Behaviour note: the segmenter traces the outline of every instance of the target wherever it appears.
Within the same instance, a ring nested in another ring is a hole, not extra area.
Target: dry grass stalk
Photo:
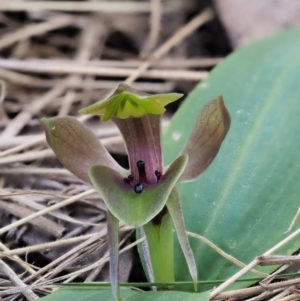
[[[51,235],[55,237],[56,238],[60,238],[66,230],[65,227],[62,226],[44,217],[41,216],[36,218],[29,221],[29,223],[45,232],[46,233]],[[23,218],[29,216],[29,215],[34,213],[35,212],[23,206],[20,206],[16,204],[3,201],[0,201],[0,210],[4,210],[6,212],[10,214],[12,214],[20,218]]]
[[[133,77],[137,69],[129,68],[120,68],[93,66],[95,65],[78,64],[71,62],[66,61],[64,62],[56,62],[48,61],[43,61],[43,64],[37,64],[40,62],[23,61],[19,61],[15,60],[11,61],[0,62],[0,66],[6,68],[8,67],[14,70],[31,72],[40,73],[63,74],[71,74],[92,75],[112,77]],[[162,70],[150,69],[152,70],[145,70],[140,72],[138,77],[150,79],[161,79],[178,80],[195,81],[199,81],[207,77],[208,72],[202,71],[191,71],[179,70],[177,69],[175,73],[174,70]],[[73,78],[70,80],[71,84],[74,80]]]
[[[258,258],[256,258],[237,273],[228,279],[223,283],[211,292],[211,299],[213,299],[217,296],[225,289],[231,284],[251,270],[253,268],[258,265],[259,265],[260,262]],[[298,229],[267,251],[262,255],[264,256],[271,255],[271,254],[290,241],[300,234],[300,229]],[[289,281],[295,281],[296,283],[300,281],[299,279],[293,279],[291,280],[286,280]],[[279,285],[275,283],[274,286],[272,286],[270,283],[270,287],[275,287],[280,287],[280,283]]]
[[[2,270],[10,279],[18,288],[22,289],[22,292],[24,296],[25,296],[27,300],[31,301],[39,298],[31,289],[27,288],[27,285],[21,281],[17,275],[15,273],[4,261],[0,259],[0,270]]]
[[[22,267],[23,267],[25,271],[29,272],[30,274],[34,274],[35,272],[35,271],[28,263],[24,261],[19,257],[15,254],[16,255],[8,255],[10,259],[11,259],[16,262]],[[1,241],[0,244],[0,249],[4,251],[4,252],[8,252],[10,251]],[[0,251],[0,255],[1,257],[1,253]]]
[[[83,198],[95,193],[95,189],[91,189],[87,191],[86,191],[75,196],[71,197],[52,206],[39,211],[23,218],[7,226],[0,229],[0,234],[2,234],[16,227],[18,227],[38,217],[68,205],[73,203]]]
[[[193,32],[197,28],[212,19],[214,15],[212,9],[207,9],[198,15],[188,23],[181,28],[169,39],[161,46],[155,51],[151,54],[149,59],[140,65],[138,69],[126,79],[125,83],[129,84],[136,80],[139,76],[145,72],[155,61],[159,59],[168,52],[172,48],[177,45],[185,38]]]
[[[150,7],[149,3],[145,2],[146,3],[141,2],[129,1],[125,3],[122,1],[116,1],[112,2],[108,1],[94,2],[87,2],[63,1],[59,2],[53,1],[43,1],[39,2],[35,1],[27,1],[14,0],[7,2],[0,2],[0,10],[5,11],[20,11],[24,10],[33,11],[47,10],[68,11],[73,12],[77,11],[82,12],[89,12],[118,13],[146,13],[150,11]]]

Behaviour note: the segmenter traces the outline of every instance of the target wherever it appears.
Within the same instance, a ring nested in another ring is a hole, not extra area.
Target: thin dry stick
[[[0,104],[2,104],[5,98],[6,94],[6,82],[2,80],[0,80]]]
[[[125,1],[116,1],[112,2],[108,1],[90,1],[86,2],[64,1],[28,1],[13,0],[9,1],[0,1],[0,10],[3,11],[26,11],[24,10],[33,11],[47,10],[68,11],[73,11],[87,12],[91,11],[95,12],[112,13],[146,13],[150,11],[150,6],[148,2]]]
[[[206,244],[222,256],[231,262],[240,267],[245,267],[246,265],[242,262],[230,255],[225,252],[212,242],[206,238],[202,236],[195,233],[189,232],[187,232],[188,236],[193,237],[205,243]],[[254,269],[249,270],[255,274],[264,277],[268,276],[268,274],[258,271]]]
[[[43,149],[45,150],[40,150],[27,152],[19,154],[17,154],[2,158],[0,158],[0,165],[4,165],[14,163],[33,161],[38,159],[42,159],[54,157],[55,155],[52,149]],[[108,151],[118,149],[118,150],[122,149],[123,145],[122,144],[122,139],[121,135],[116,137],[108,138],[104,139],[101,141]],[[4,172],[1,168],[0,173],[0,174]],[[15,171],[11,170],[12,174]]]
[[[16,255],[12,255],[12,257],[11,259],[18,263],[21,266],[27,271],[31,274],[34,274],[35,272],[35,270],[31,268],[31,266],[25,262],[20,258]],[[0,241],[0,249],[6,252],[8,252],[11,250],[8,248]],[[1,250],[0,252],[0,257],[1,255]]]
[[[46,266],[40,269],[35,275],[29,276],[29,277],[25,279],[25,282],[29,281],[47,271],[53,268],[53,267],[73,254],[78,252],[82,250],[84,248],[102,239],[107,233],[106,227],[100,231],[100,232],[95,234],[90,238],[81,244],[77,246],[65,254],[50,263]],[[131,228],[126,227],[122,227],[120,231],[129,231],[127,230]]]
[[[237,273],[228,279],[214,290],[211,293],[210,299],[211,298],[212,299],[234,282],[238,279],[244,275],[257,265],[259,264],[259,261],[256,257],[254,260]],[[270,255],[295,237],[300,234],[300,228],[294,232],[276,245],[263,254],[263,256],[266,255]]]
[[[55,156],[52,150],[50,149],[43,149],[45,150],[33,151],[27,152],[10,156],[2,158],[0,158],[0,165],[13,163],[18,162],[20,163],[21,162],[31,161],[39,159],[42,159]]]
[[[248,299],[244,300],[245,301],[256,301],[269,300],[270,297],[275,296],[273,295],[277,293],[278,292],[270,291],[265,291],[261,293],[260,294]]]
[[[98,224],[96,224],[80,221],[71,217],[70,216],[60,212],[50,212],[49,214],[59,219],[84,226],[98,226]],[[29,207],[33,208],[37,210],[42,210],[46,208],[45,206],[36,202],[32,201],[28,199],[24,200],[17,197],[16,197],[12,200],[23,204]],[[62,196],[63,199],[66,199],[70,196]],[[49,193],[45,193],[46,195]],[[41,193],[36,193],[39,194]]]
[[[98,267],[91,271],[91,272],[84,281],[85,282],[93,282],[94,280],[97,276],[102,270],[104,266],[104,263],[103,265],[99,265]],[[105,258],[109,256],[109,250],[108,250],[104,253],[103,258]],[[69,282],[71,281],[68,281],[69,279],[67,281]]]
[[[38,228],[44,232],[53,236],[57,238],[60,238],[66,230],[65,227],[62,226],[44,217],[40,216],[40,217],[34,219],[27,222]],[[3,210],[10,214],[11,214],[20,218],[24,218],[28,216],[33,213],[33,211],[25,207],[17,205],[17,204],[9,202],[5,202],[0,200],[0,208],[1,212]]]
[[[96,192],[94,189],[90,189],[86,191],[75,196],[71,197],[66,200],[60,202],[50,207],[46,208],[45,209],[30,215],[13,223],[2,228],[0,228],[0,235],[1,235],[12,229],[20,226],[39,216],[41,216],[48,213],[56,210],[60,208],[64,207],[92,194]]]
[[[283,233],[288,233],[291,229],[299,217],[300,213],[300,205],[290,225],[288,229]]]
[[[77,237],[65,239],[63,239],[52,242],[36,245],[21,248],[10,250],[6,250],[2,252],[0,252],[0,257],[15,255],[19,255],[26,254],[33,252],[37,252],[38,251],[52,249],[69,245],[74,243],[83,241],[96,235],[97,234],[87,234],[89,235],[85,235]]]
[[[153,63],[153,62],[157,60],[167,53],[170,49],[177,45],[185,38],[191,34],[197,28],[213,18],[215,13],[209,8],[203,11],[188,23],[181,28],[168,40],[160,47],[155,51],[153,53],[149,59],[142,64],[141,64],[139,68],[127,78],[125,82],[129,84],[136,80],[140,75],[145,73],[145,72]]]
[[[75,61],[82,62],[89,60],[93,50],[99,41],[99,37],[102,36],[102,37],[106,36],[104,28],[104,24],[99,22],[93,18],[89,22],[82,30],[79,43],[79,47],[75,56]],[[75,90],[68,90],[65,97],[58,114],[59,116],[63,116],[68,114],[71,106],[76,96]],[[83,80],[76,73],[70,77],[70,82],[79,82]]]
[[[91,271],[91,272],[86,278],[84,281],[85,282],[93,282],[94,280],[101,271],[103,269],[104,265],[99,265],[98,267]],[[119,243],[119,248],[124,244],[132,233],[133,232],[130,232],[126,235],[125,235]],[[107,250],[103,256],[104,258],[109,256],[109,250]]]
[[[174,70],[159,70],[155,69],[149,70],[145,70],[151,65],[150,61],[143,62],[141,66],[148,66],[136,69],[128,68],[121,68],[105,67],[82,64],[71,63],[71,62],[58,64],[54,64],[53,62],[49,61],[42,65],[33,63],[29,61],[19,61],[15,60],[11,65],[12,61],[2,62],[0,64],[3,68],[7,68],[15,70],[42,73],[60,74],[71,73],[89,75],[94,75],[112,77],[125,77],[129,76],[130,80],[130,83],[138,77],[158,79],[188,80],[193,81],[199,81],[207,77],[208,72],[204,71],[189,71],[176,69],[176,73]],[[136,71],[141,69],[138,74]],[[72,82],[72,81],[69,82],[69,86]]]
[[[216,65],[224,59],[222,57],[216,58],[195,57],[193,58],[176,57],[168,58],[167,57],[162,59],[158,59],[157,61],[153,62],[152,67],[165,69],[166,68],[172,69],[176,68],[192,68],[190,67],[196,68],[211,67]],[[110,60],[92,60],[84,64],[86,65],[93,65],[105,67],[113,67],[130,68],[139,67],[143,63],[139,60],[128,60],[124,61]],[[0,58],[0,67],[2,63],[2,61]]]
[[[213,300],[224,300],[232,298],[238,298],[242,299],[246,297],[251,296],[258,294],[267,290],[271,291],[276,292],[276,290],[281,290],[285,287],[293,285],[299,285],[300,281],[300,278],[295,278],[297,279],[293,279],[272,283],[267,286],[268,287],[257,286],[244,289],[235,290],[222,293],[221,293],[213,298]]]
[[[50,103],[53,99],[57,97],[64,92],[67,82],[68,78],[67,80],[63,81],[40,97],[39,97],[32,101],[32,103],[26,106],[23,111],[20,112],[8,125],[2,133],[1,137],[2,139],[14,136],[16,136],[24,126],[31,118],[35,114],[39,112],[43,107]]]
[[[33,36],[39,35],[49,31],[70,25],[75,23],[79,20],[77,17],[69,16],[61,16],[50,19],[52,20],[44,22],[43,23],[28,25],[19,29],[14,32],[10,32],[2,37],[0,41],[0,50],[1,50],[21,40],[27,39]],[[5,1],[5,3],[9,4],[13,3],[13,1]],[[0,11],[3,4],[3,0],[0,3]],[[24,1],[21,2],[24,3]]]
[[[161,21],[162,9],[161,0],[151,0],[150,2],[151,6],[150,27],[150,31],[149,36],[143,48],[142,55],[143,56],[147,55],[156,46],[161,28]]]
[[[285,296],[290,295],[290,292],[297,289],[295,286],[293,286],[289,287],[288,289],[286,289],[279,293],[275,296],[272,298],[268,300],[270,301],[275,301],[282,300],[282,298],[287,297]]]
[[[71,277],[77,276],[83,273],[91,270],[98,267],[98,266],[103,264],[109,261],[111,259],[108,257],[104,258],[102,258],[94,263],[87,267],[85,267],[77,271],[57,278],[49,280],[43,281],[45,282],[34,284],[27,287],[32,289],[36,288],[39,288],[43,286],[47,285],[67,279]],[[145,238],[141,238],[132,243],[120,250],[119,254],[121,254],[132,248],[145,240]],[[12,289],[10,290],[2,291],[0,292],[0,296],[4,296],[2,295],[17,293],[22,291],[22,289]],[[33,276],[31,276],[24,280],[29,281],[32,277]],[[38,273],[43,269],[37,272]]]
[[[107,89],[111,90],[116,88],[120,82],[116,80],[95,80],[90,78],[86,78],[78,83],[77,86],[70,84],[70,88],[81,88],[85,90],[84,92],[77,92],[76,100],[80,100],[85,98],[85,94],[93,95],[93,90]],[[159,93],[167,92],[174,89],[174,83],[170,82],[155,83],[145,81],[143,82],[136,82],[132,84],[133,88],[142,91],[156,92]],[[99,93],[98,91],[94,91],[94,95]],[[97,95],[97,101],[100,99]]]
[[[0,153],[0,158],[23,150],[27,148],[31,147],[45,141],[45,137],[44,135],[42,136],[38,136],[37,139],[33,139],[33,140],[23,144],[17,146],[9,149],[5,151],[1,152]]]
[[[65,66],[65,68],[71,65],[84,66],[110,67],[121,68],[136,68],[141,65],[142,61],[138,60],[128,60],[124,61],[112,60],[101,60],[95,59],[83,62],[77,62],[69,59],[41,59],[37,58],[23,61],[18,59],[6,59],[0,59],[0,66],[4,68],[23,71],[34,71],[35,65],[37,69],[39,65],[44,65],[49,71],[52,66]],[[211,67],[221,62],[223,59],[222,57],[216,58],[201,58],[203,57],[195,58],[191,58],[178,57],[170,59],[171,58],[159,59],[157,61],[153,62],[152,66],[158,69],[165,69],[192,68]],[[43,82],[52,82],[49,80],[43,80]],[[32,78],[27,75],[26,76],[28,78]],[[41,80],[38,78],[34,78],[34,79]]]
[[[279,301],[296,301],[300,300],[300,294],[298,293],[294,293],[294,294],[284,297],[280,299],[277,300]]]
[[[101,241],[103,240],[98,240],[98,241],[84,248],[81,248],[78,252],[74,252],[73,255],[71,255],[67,257],[62,261],[54,268],[50,270],[47,270],[49,271],[34,283],[42,282],[45,279],[51,279],[53,278],[67,268],[70,267],[77,262],[80,261],[82,262],[90,256],[97,254],[97,250],[102,247],[105,242]],[[87,265],[82,265],[85,266]]]
[[[5,150],[9,148],[17,147],[22,145],[24,148],[18,150],[23,150],[28,147],[26,145],[26,144],[34,141],[38,141],[38,143],[44,143],[46,146],[45,135],[43,134],[38,134],[34,135],[23,135],[12,137],[10,137],[4,140],[0,140],[0,150]]]
[[[86,97],[86,95],[95,95],[100,93],[97,91],[91,91],[94,90],[109,89],[113,89],[121,82],[114,80],[102,80],[93,79],[90,77],[76,82],[74,81],[68,83],[68,88],[74,88],[78,89],[80,88],[84,90],[83,92],[76,91],[74,101],[79,101]],[[26,86],[33,87],[39,89],[51,88],[59,83],[62,80],[58,79],[41,80],[37,77],[35,77],[24,75],[28,81],[24,82],[21,80],[19,81],[18,75],[24,76],[19,73],[12,71],[4,69],[0,69],[0,77],[4,77],[6,80],[11,81],[16,84]],[[174,83],[170,82],[158,83],[154,83],[145,81],[143,82],[137,82],[132,85],[135,89],[143,91],[156,92],[162,93],[163,92],[168,92],[174,88]],[[14,74],[12,79],[5,76],[2,76],[3,72],[9,72]],[[5,88],[2,87],[2,97],[0,94],[0,104],[2,99],[3,99],[5,95]],[[58,97],[55,101],[57,103],[61,103],[65,97]],[[5,81],[0,81],[0,84],[5,85]],[[174,68],[175,66],[171,67]]]
[[[39,298],[35,293],[24,284],[10,267],[4,262],[0,259],[0,270],[9,277],[12,282],[19,288],[22,289],[22,292],[24,296],[25,296],[27,300],[31,301]]]
[[[25,279],[25,283],[41,275],[45,272],[50,271],[54,268],[53,267],[59,264],[63,261],[74,255],[75,253],[79,252],[84,248],[94,243],[102,238],[106,233],[106,229],[103,229],[103,230],[91,237],[87,240],[80,244],[61,256],[42,268],[33,275],[30,276]],[[39,283],[41,279],[39,279],[38,281]],[[43,278],[45,277],[44,275]]]
[[[70,231],[61,238],[64,239],[65,239],[77,236],[84,232],[85,230],[86,229],[92,225],[95,225],[100,226],[104,224],[100,221],[103,221],[105,217],[105,216],[104,212],[101,212],[101,213],[95,216],[88,219],[88,222],[86,222],[80,226]],[[97,223],[98,224],[93,224],[93,223]]]
[[[52,278],[57,274],[64,269],[65,266],[69,266],[72,262],[80,260],[82,258],[90,255],[97,251],[99,242],[98,243],[95,239],[95,243],[97,242],[97,244],[95,244],[86,245],[86,247],[77,247],[78,251],[76,252],[79,254],[73,254],[76,255],[73,259],[69,259],[69,255],[64,262],[52,270],[42,277],[43,278]],[[106,235],[106,228],[103,228],[100,233],[105,233]],[[121,230],[122,232],[127,229],[123,227]],[[102,246],[105,242],[104,243],[100,238],[100,242],[102,242]],[[70,252],[74,253],[74,249],[70,251]],[[38,281],[39,283],[43,280],[39,279]],[[121,245],[124,241],[124,238],[121,243]]]
[[[0,140],[0,149],[4,149],[11,148],[13,147],[22,145],[23,147],[23,148],[18,150],[24,150],[24,144],[27,148],[26,144],[35,141],[38,143],[46,145],[45,133],[42,134],[30,135],[23,135],[12,137],[8,137],[8,138],[4,140]],[[102,126],[101,129],[98,130],[94,133],[100,138],[104,138],[101,140],[104,146],[109,146],[110,142],[110,139],[115,138],[111,136],[121,137],[118,131],[115,127],[106,127]],[[163,119],[163,127],[167,125],[169,121],[167,119]],[[82,118],[77,118],[81,121],[82,121]]]
[[[8,125],[3,132],[1,136],[5,138],[17,135],[27,122],[31,119],[32,115],[37,113],[44,107],[50,103],[53,99],[57,97],[65,91],[68,86],[69,82],[73,82],[76,78],[74,76],[70,76],[65,80],[55,86],[42,97],[34,100],[31,104],[27,105],[22,112],[17,115],[12,122],[8,124]],[[86,53],[84,44],[81,44],[81,48],[80,48],[78,53],[79,59],[85,59]],[[73,100],[72,94],[70,100]]]
[[[259,260],[259,264],[260,266],[273,265],[279,265],[286,264],[299,263],[300,261],[300,256],[299,254],[297,255],[292,255],[282,256],[278,255],[258,256],[257,259]]]
[[[78,276],[79,275],[83,273],[91,270],[100,266],[104,264],[110,260],[110,259],[109,255],[108,257],[102,258],[92,264],[77,271],[57,278],[52,280],[41,283],[41,285],[43,285],[67,279],[70,277]],[[132,248],[145,240],[145,238],[141,238],[139,239],[125,247],[119,251],[119,254],[121,254]]]
[[[36,77],[34,77],[22,74],[12,71],[1,68],[0,69],[0,77],[13,83],[26,86],[40,87],[46,86],[47,87],[48,80],[41,80],[40,78]]]
[[[266,286],[270,284],[278,275],[283,273],[290,265],[286,264],[279,267],[276,271],[271,274],[270,274],[258,283],[262,286]]]
[[[1,175],[10,175],[8,174],[15,175],[38,175],[54,177],[57,179],[64,178],[69,178],[73,179],[76,177],[67,170],[63,168],[48,168],[32,167],[28,166],[30,167],[19,167],[9,168],[1,167],[0,172]]]
[[[31,118],[35,114],[52,101],[52,99],[58,96],[64,92],[67,87],[69,82],[74,80],[73,76],[70,76],[64,81],[56,86],[45,94],[41,99],[39,98],[35,100],[29,105],[25,107],[23,111],[16,116],[13,121],[10,122],[3,132],[1,136],[3,138],[5,138],[17,135],[24,126]],[[141,70],[150,77],[155,78],[159,77],[162,78],[168,78],[200,80],[207,76],[207,72],[203,73],[190,71],[179,71],[175,73],[164,70],[165,71],[160,70],[157,72],[156,70],[152,70],[145,72],[144,71],[150,66],[150,62],[146,62],[146,65],[144,64],[138,70],[140,70],[138,73],[125,70],[115,69],[117,70],[112,70],[113,68],[102,68],[102,72],[105,69],[104,75],[108,76],[109,75],[114,76],[123,75],[127,76],[128,74],[132,74],[127,80],[127,82],[137,78]],[[161,54],[165,53],[167,48],[162,46],[159,51],[155,52],[153,58]],[[199,24],[192,21],[188,24],[193,24],[188,27],[193,29],[194,23]],[[185,30],[180,31],[183,35],[191,32]],[[203,18],[201,20],[203,23]],[[73,72],[77,72],[73,70]]]

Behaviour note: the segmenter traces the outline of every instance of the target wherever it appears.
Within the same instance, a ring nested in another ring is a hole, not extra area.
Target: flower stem
[[[156,224],[151,221],[144,225],[144,229],[148,244],[150,256],[155,282],[174,282],[174,258],[173,235],[173,223],[169,212],[162,217],[160,224]]]

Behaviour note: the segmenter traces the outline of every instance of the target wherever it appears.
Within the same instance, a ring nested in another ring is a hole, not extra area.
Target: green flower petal
[[[63,165],[71,172],[84,181],[91,184],[88,174],[88,170],[91,165],[98,164],[108,166],[122,174],[128,174],[128,172],[119,166],[116,162],[110,155],[93,132],[84,126],[75,118],[67,116],[68,117],[58,117],[47,119],[42,117],[41,121],[45,129],[47,142]]]
[[[225,106],[222,95],[218,97],[218,98],[207,103],[201,111],[199,116],[187,142],[187,143],[181,153],[187,154],[189,157],[189,161],[185,170],[180,179],[180,181],[189,181],[195,179],[203,172],[204,172],[216,156],[220,148],[222,143],[225,138],[230,126],[230,116]]]
[[[130,117],[140,117],[144,115],[145,115],[145,109],[144,111],[143,107],[139,106],[138,101],[132,97],[131,96],[133,95],[124,95],[124,97],[118,108],[116,116],[121,119],[126,119]]]
[[[183,171],[187,163],[188,157],[187,155],[182,155],[175,160],[171,165],[160,181],[155,184],[150,185],[144,184],[144,191],[141,193],[136,193],[131,185],[125,182],[122,176],[114,170],[106,166],[96,165],[90,167],[89,174],[91,181],[103,199],[109,210],[115,217],[128,226],[140,227],[148,222],[160,212],[167,202],[168,197]]]
[[[113,94],[108,98],[104,100],[98,102],[80,110],[79,113],[83,114],[96,115],[102,115],[102,121],[106,121],[114,117],[122,119],[142,117],[147,114],[160,114],[164,113],[166,105],[177,100],[183,96],[183,94],[175,93],[164,94],[150,95],[146,93],[140,92],[123,83],[121,83]]]
[[[174,226],[178,239],[180,245],[187,263],[190,273],[194,282],[195,292],[197,289],[197,280],[198,276],[197,271],[197,267],[193,252],[190,246],[186,231],[183,215],[179,193],[175,187],[172,191],[166,204],[168,211],[172,218]]]
[[[110,255],[110,261],[109,265],[110,269],[110,279],[112,291],[113,296],[116,301],[121,301],[119,285],[119,278],[118,280],[119,274],[119,222],[108,210],[107,215],[107,225],[108,239],[108,243]]]

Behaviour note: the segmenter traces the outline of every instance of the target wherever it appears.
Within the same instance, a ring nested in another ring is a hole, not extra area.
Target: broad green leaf
[[[187,155],[182,155],[175,160],[171,165],[160,181],[156,184],[150,185],[143,184],[145,190],[141,193],[136,193],[131,185],[125,182],[122,176],[116,172],[116,171],[105,166],[98,165],[92,166],[89,170],[89,175],[93,184],[103,199],[108,208],[114,216],[118,218],[122,222],[129,226],[138,227],[142,226],[148,222],[162,210],[166,203],[170,193],[183,171],[186,165],[188,159]]]
[[[210,292],[196,293],[191,293],[176,291],[151,291],[153,292],[148,292],[137,294],[134,295],[127,298],[126,301],[142,301],[140,300],[147,301],[209,301],[210,296]]]
[[[83,114],[96,115],[102,115],[102,121],[106,121],[113,117],[116,117],[122,119],[126,119],[132,117],[141,117],[147,114],[158,114],[160,115],[166,111],[164,107],[168,104],[177,100],[183,96],[183,94],[176,93],[160,94],[154,95],[150,95],[146,93],[138,91],[129,86],[124,83],[121,83],[112,95],[106,99],[100,101],[87,107],[80,110],[79,113]]]
[[[298,28],[270,37],[239,50],[232,54],[213,70],[208,78],[200,83],[185,101],[173,120],[165,136],[164,154],[167,161],[172,161],[179,153],[196,122],[200,110],[208,101],[222,94],[227,108],[231,116],[231,126],[216,158],[205,172],[195,181],[178,185],[181,197],[187,230],[204,236],[228,253],[244,263],[248,263],[255,257],[266,251],[292,233],[285,233],[298,209],[300,202],[300,158],[299,154],[300,140],[300,29]],[[240,269],[197,240],[190,240],[198,266],[199,280],[226,279]],[[189,280],[190,276],[185,260],[178,245],[175,260],[176,280]],[[296,237],[293,241],[281,248],[276,254],[290,254],[299,248],[300,237]],[[263,267],[262,271],[270,272],[276,267]],[[299,219],[293,227],[292,231],[298,228],[300,224]],[[244,283],[238,283],[233,287],[242,287]],[[203,285],[202,290],[212,288]]]
[[[66,288],[60,289],[44,297],[39,299],[43,301],[115,301],[112,295],[111,289],[109,288],[104,289],[100,288],[85,288],[78,286],[78,288],[73,286],[70,288]],[[139,293],[137,292],[126,288],[122,288],[121,293],[122,299],[125,301],[129,297]]]
[[[76,119],[74,117],[66,116],[67,117],[42,118],[41,121],[45,129],[47,141],[61,163],[70,171],[87,183],[91,183],[90,179],[88,175],[88,170],[91,165],[99,164],[111,167],[113,169],[125,175],[128,172],[121,168],[110,155],[92,131],[85,127]]]
[[[196,293],[191,293],[176,291],[158,291],[142,292],[123,288],[121,291],[122,300],[127,301],[179,301],[208,301],[210,296],[210,292]],[[38,299],[45,301],[109,301],[114,301],[110,289],[92,288],[73,287],[71,288],[65,288],[58,290],[51,294],[45,297]]]
[[[189,155],[189,160],[186,168],[179,181],[188,181],[197,178],[201,173],[205,171],[217,154],[222,143],[229,129],[230,123],[230,116],[224,104],[222,95],[218,97],[218,98],[206,104],[201,111],[199,116],[188,139],[188,141],[181,153]]]

